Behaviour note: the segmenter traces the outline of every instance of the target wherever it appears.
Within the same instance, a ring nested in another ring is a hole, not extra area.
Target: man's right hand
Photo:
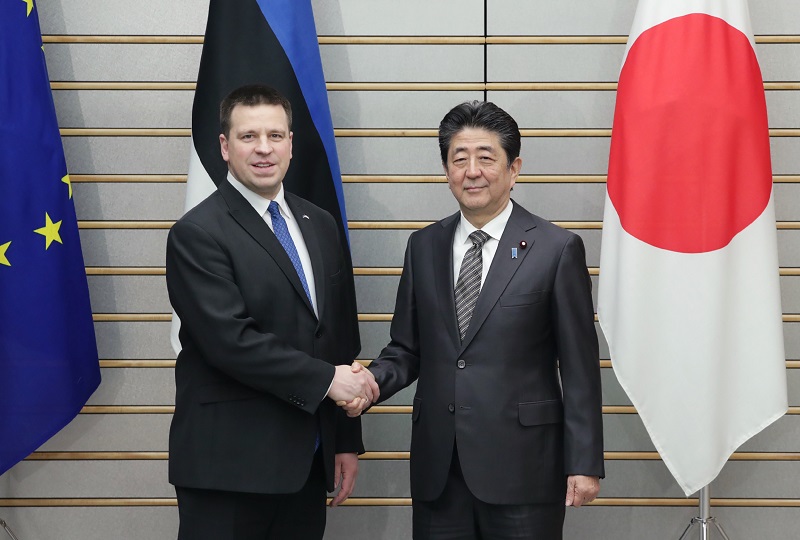
[[[335,368],[335,373],[332,384],[327,396],[333,400],[338,404],[342,402],[349,403],[359,398],[368,404],[378,400],[380,392],[377,384],[371,373],[367,370],[354,370],[348,365],[337,365]]]

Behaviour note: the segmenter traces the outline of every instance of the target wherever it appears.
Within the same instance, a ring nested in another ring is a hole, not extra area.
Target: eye
[[[249,140],[253,138],[253,134],[249,133],[243,134],[241,138],[244,140]]]

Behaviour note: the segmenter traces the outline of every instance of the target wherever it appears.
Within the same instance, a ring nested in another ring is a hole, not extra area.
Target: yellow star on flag
[[[48,213],[46,213],[46,225],[43,227],[33,231],[46,237],[46,249],[48,249],[53,241],[63,244],[59,231],[62,221],[60,221],[53,223]]]
[[[33,0],[21,0],[26,3],[27,7],[27,12],[26,16],[29,16],[33,8]]]
[[[8,266],[12,266],[11,265],[7,258],[5,254],[11,243],[11,241],[7,242],[7,243],[0,245],[0,264]]]
[[[67,185],[69,189],[68,194],[69,192],[69,197],[71,200],[73,192],[70,179],[69,174],[67,174],[60,180],[64,183],[67,184]]]

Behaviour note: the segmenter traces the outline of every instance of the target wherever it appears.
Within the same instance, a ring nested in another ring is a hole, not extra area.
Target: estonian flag
[[[312,8],[310,0],[211,0],[192,113],[192,140],[185,210],[190,209],[212,193],[220,182],[225,180],[228,170],[220,151],[219,103],[230,91],[247,84],[266,84],[275,88],[290,100],[293,112],[293,159],[284,181],[285,189],[310,201],[331,213],[340,227],[340,235],[350,265],[346,214],[339,166]],[[179,352],[178,324],[172,324],[172,347]]]
[[[0,180],[2,195],[0,202],[0,475],[35,450],[74,418],[100,383],[100,373],[87,282],[69,176],[67,170],[43,52],[38,16],[32,2],[0,2]]]
[[[747,6],[745,0],[640,0],[619,79],[610,155],[602,243],[598,305],[599,320],[609,345],[614,372],[633,403],[667,467],[687,495],[711,483],[736,448],[784,414],[788,405],[782,328],[776,231],[767,115],[763,83],[751,33]]]

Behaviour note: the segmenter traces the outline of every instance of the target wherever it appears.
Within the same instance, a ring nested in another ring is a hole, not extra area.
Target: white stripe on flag
[[[215,191],[216,187],[200,160],[195,148],[193,139],[190,146],[190,151],[185,204],[184,213],[191,209]],[[179,338],[180,320],[173,310],[170,334],[170,342],[176,354],[180,353],[182,347]]]

